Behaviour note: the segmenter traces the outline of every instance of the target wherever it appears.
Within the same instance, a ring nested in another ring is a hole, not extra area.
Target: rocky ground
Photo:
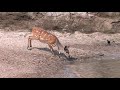
[[[59,58],[57,54],[54,56],[51,53],[48,46],[45,44],[38,41],[34,41],[32,42],[33,48],[32,50],[27,50],[27,41],[28,37],[24,37],[24,35],[29,32],[5,32],[1,31],[0,34],[0,78],[99,78],[101,77],[106,78],[111,77],[109,78],[120,77],[120,58],[119,60],[120,54],[120,34],[104,34],[100,33],[84,34],[77,32],[73,34],[67,33],[64,34],[56,32],[50,32],[55,34],[63,45],[69,45],[70,47],[70,53],[72,57],[70,59],[66,58],[64,54],[61,54],[61,58]],[[111,42],[111,46],[107,45],[107,41],[105,40],[110,40]],[[55,46],[55,52],[57,53],[57,49]]]

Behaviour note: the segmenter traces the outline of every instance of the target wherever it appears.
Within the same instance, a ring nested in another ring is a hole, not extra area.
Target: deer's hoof
[[[28,50],[32,50],[32,48],[31,47],[27,47]]]

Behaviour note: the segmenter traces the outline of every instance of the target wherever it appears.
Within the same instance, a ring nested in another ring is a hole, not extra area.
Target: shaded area
[[[54,50],[54,55],[59,57],[59,58],[63,57],[61,58],[65,58],[65,60],[74,61],[72,60],[77,60],[77,58],[71,56],[69,57],[64,54],[65,53],[62,53],[58,54],[60,53],[56,50]],[[30,49],[37,49],[41,51],[41,50],[44,51],[48,52],[52,54],[51,50],[48,48],[43,48],[33,47]]]

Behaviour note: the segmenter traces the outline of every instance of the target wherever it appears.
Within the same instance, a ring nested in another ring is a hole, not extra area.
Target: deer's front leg
[[[54,51],[51,45],[48,44],[48,46],[49,46],[52,53],[53,55],[54,53]]]
[[[32,36],[29,36],[28,40],[28,44],[27,49],[30,50],[32,49],[32,43],[31,45]]]

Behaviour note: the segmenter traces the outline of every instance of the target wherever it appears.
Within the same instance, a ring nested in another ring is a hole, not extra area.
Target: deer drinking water
[[[62,50],[70,57],[68,48],[70,47],[68,46],[63,46],[55,35],[52,34],[41,28],[37,27],[33,27],[32,30],[31,34],[33,35],[29,36],[28,41],[28,45],[27,49],[30,50],[32,49],[32,42],[30,41],[35,40],[39,40],[40,42],[48,44],[49,47],[52,53],[54,54],[54,52],[53,47],[57,46],[59,54],[59,56],[61,52],[59,51]]]

